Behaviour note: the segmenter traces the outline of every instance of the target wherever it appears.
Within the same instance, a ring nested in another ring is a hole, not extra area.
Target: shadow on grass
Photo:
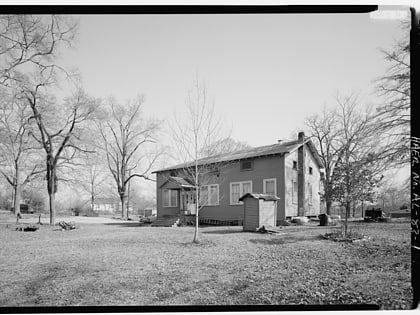
[[[265,239],[251,239],[249,240],[251,243],[267,245],[278,245],[291,243],[295,243],[303,241],[310,241],[319,240],[323,239],[321,235],[298,236],[294,236],[289,235],[285,236],[280,236],[275,238]]]
[[[112,226],[129,227],[148,227],[151,225],[149,224],[145,224],[137,222],[124,222],[118,223],[119,222],[115,223],[104,223],[102,224]]]
[[[200,233],[207,234],[230,234],[243,233],[245,232],[241,229],[234,229],[236,230],[230,229],[226,229],[224,230],[217,230],[207,231],[203,231]]]

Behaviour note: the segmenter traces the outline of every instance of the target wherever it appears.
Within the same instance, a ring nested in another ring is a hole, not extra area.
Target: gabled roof
[[[247,193],[238,199],[240,200],[238,201],[243,201],[245,198],[250,197],[256,199],[261,199],[267,201],[275,201],[280,200],[280,198],[276,196],[267,194],[248,193]]]
[[[299,143],[298,140],[294,140],[290,141],[284,141],[275,144],[258,147],[251,148],[233,152],[221,154],[203,158],[198,160],[198,165],[208,164],[212,164],[224,162],[241,160],[251,158],[273,155],[288,153],[292,152],[299,148],[302,144]],[[308,137],[305,141],[314,157],[319,167],[322,168],[322,163],[320,159],[316,149],[311,140]],[[188,163],[183,163],[155,171],[152,173],[156,173],[164,171],[180,169],[193,166],[195,162],[186,162]]]
[[[180,177],[170,176],[167,181],[166,181],[160,186],[162,187],[168,184],[169,183],[171,183],[180,188],[192,188],[195,186],[193,185],[185,179],[181,177]]]

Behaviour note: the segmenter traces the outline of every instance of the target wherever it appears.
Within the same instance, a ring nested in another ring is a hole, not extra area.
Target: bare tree
[[[369,106],[363,110],[358,106],[360,101],[357,95],[352,94],[348,96],[336,96],[337,107],[330,110],[326,109],[320,114],[307,118],[306,123],[310,130],[311,136],[315,138],[315,142],[318,148],[325,172],[323,179],[324,192],[323,196],[326,202],[327,214],[330,214],[332,202],[339,201],[345,208],[345,215],[344,234],[347,235],[347,222],[350,212],[351,205],[359,201],[371,199],[373,188],[378,185],[386,166],[382,145],[375,118],[375,114]]]
[[[305,122],[309,129],[309,134],[315,141],[315,143],[319,151],[324,168],[324,175],[322,179],[323,183],[323,197],[326,203],[326,210],[327,214],[331,214],[331,206],[333,201],[332,194],[332,178],[335,166],[338,160],[340,159],[343,152],[342,147],[339,141],[341,131],[338,126],[337,121],[337,109],[325,109],[320,114],[316,114],[307,118]]]
[[[99,130],[102,137],[102,149],[106,157],[108,168],[115,182],[121,203],[122,217],[125,221],[128,217],[128,213],[126,205],[128,188],[128,184],[133,178],[138,177],[148,180],[152,180],[149,176],[150,171],[160,154],[160,152],[153,151],[149,144],[156,143],[156,140],[159,123],[155,121],[145,119],[142,115],[142,106],[144,102],[143,96],[128,102],[124,105],[118,104],[112,99],[110,99],[106,119],[99,120]]]
[[[57,106],[57,100],[50,96],[41,93],[40,89],[44,85],[38,84],[34,90],[27,90],[25,93],[26,99],[32,111],[31,121],[34,122],[37,128],[37,132],[30,133],[33,137],[42,147],[45,153],[46,171],[47,188],[49,199],[50,221],[51,226],[55,224],[55,195],[57,191],[58,178],[57,173],[59,167],[68,167],[79,152],[88,152],[83,146],[82,138],[83,130],[83,124],[91,118],[97,107],[97,101],[87,96],[83,91],[79,89],[70,97],[66,98],[63,106]]]
[[[80,162],[81,166],[77,168],[77,169],[73,174],[75,184],[83,190],[84,192],[89,194],[89,198],[90,208],[89,207],[90,214],[93,214],[93,211],[96,198],[104,193],[106,189],[106,184],[109,178],[107,170],[101,155],[98,151],[94,151],[93,147],[90,152],[81,157]]]
[[[385,168],[382,157],[382,153],[379,149],[378,142],[378,135],[373,113],[369,107],[362,111],[357,107],[359,101],[356,96],[352,95],[346,97],[337,96],[338,110],[337,121],[340,132],[338,140],[340,151],[335,170],[332,176],[332,195],[333,199],[339,201],[345,208],[345,216],[343,237],[347,237],[348,220],[350,213],[352,203],[356,202],[362,198],[366,198],[379,183],[382,179]]]
[[[31,113],[25,102],[20,97],[14,89],[0,88],[0,95],[0,172],[13,188],[13,208],[16,215],[20,214],[20,204],[22,188],[37,176],[41,175],[44,170],[43,164],[40,163],[39,147],[29,134],[31,127],[28,119]]]
[[[382,77],[376,80],[376,86],[378,94],[383,98],[383,104],[377,108],[377,128],[382,135],[388,137],[389,141],[383,145],[383,155],[387,158],[389,166],[399,166],[408,165],[410,158],[409,154],[410,144],[410,123],[411,119],[410,110],[410,53],[409,40],[408,36],[404,36],[397,41],[392,49],[388,50],[381,49],[381,51],[389,65]],[[403,22],[401,26],[405,34],[409,35],[409,23]]]
[[[228,137],[220,140],[217,140],[213,143],[203,149],[202,156],[209,156],[214,155],[234,152],[251,148],[251,146],[245,142],[237,141],[231,138],[232,137]]]
[[[30,71],[32,66],[40,70],[44,70],[50,68],[58,67],[54,61],[57,54],[57,51],[62,44],[71,44],[75,37],[78,25],[70,16],[48,15],[0,15],[0,84],[6,85],[17,78],[18,74]]]
[[[189,91],[186,103],[186,113],[182,116],[186,119],[182,123],[175,115],[175,121],[172,127],[172,131],[175,147],[180,158],[186,163],[182,171],[182,177],[187,179],[194,186],[195,202],[195,226],[193,242],[199,242],[199,213],[201,208],[206,205],[212,193],[202,188],[212,181],[219,172],[221,165],[216,165],[207,161],[205,157],[220,154],[220,145],[226,137],[222,136],[223,129],[221,119],[215,116],[214,103],[209,103],[205,85],[196,78],[193,89]]]

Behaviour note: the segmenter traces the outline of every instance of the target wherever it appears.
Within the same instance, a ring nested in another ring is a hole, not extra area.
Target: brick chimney
[[[298,175],[298,216],[304,216],[305,212],[305,157],[304,146],[303,144],[305,139],[305,135],[304,132],[299,132],[298,135],[298,144],[302,144],[298,149],[298,169],[297,167]]]

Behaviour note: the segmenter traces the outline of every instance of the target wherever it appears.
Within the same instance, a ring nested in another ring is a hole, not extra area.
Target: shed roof
[[[198,165],[208,164],[212,164],[230,161],[233,161],[251,158],[265,156],[270,155],[274,155],[292,152],[301,146],[302,144],[297,141],[299,140],[293,140],[289,141],[284,141],[275,144],[251,148],[228,153],[225,153],[203,158],[198,160]],[[311,140],[308,137],[305,141],[314,157],[319,167],[322,168],[323,166],[316,149]],[[192,162],[183,163],[173,166],[161,169],[153,172],[153,173],[184,168],[193,166],[196,163]]]
[[[256,199],[262,199],[266,201],[275,201],[280,200],[280,198],[276,196],[267,194],[249,193],[247,193],[238,199],[240,200],[238,201],[242,201],[246,198],[250,197]]]

